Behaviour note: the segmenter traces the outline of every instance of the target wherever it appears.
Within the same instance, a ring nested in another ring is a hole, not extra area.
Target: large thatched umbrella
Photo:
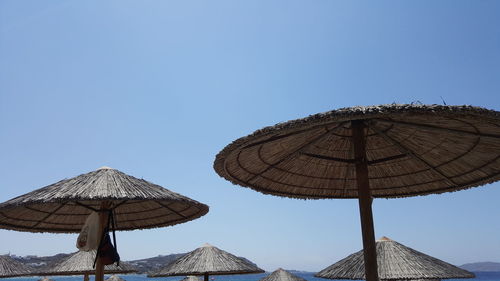
[[[306,281],[306,279],[302,278],[287,271],[281,268],[280,268],[273,272],[269,275],[259,280],[260,281]]]
[[[450,264],[412,249],[401,244],[386,237],[382,237],[376,244],[378,268],[378,275],[381,280],[393,280],[444,279],[471,278],[475,278],[474,274]],[[355,280],[366,279],[364,267],[363,250],[354,253],[317,273],[316,277],[332,279],[350,279]]]
[[[18,261],[14,259],[7,255],[0,255],[0,278],[6,278],[24,276],[28,276],[33,275],[34,271],[34,269],[33,268]]]
[[[248,261],[233,255],[225,251],[219,249],[206,243],[205,245],[190,252],[176,260],[168,264],[164,267],[153,273],[148,274],[148,277],[181,276],[187,275],[204,276],[204,281],[208,281],[209,275],[251,274],[256,273],[263,273],[264,271]]]
[[[46,276],[62,275],[66,276],[71,275],[84,275],[84,280],[89,280],[89,276],[95,273],[94,263],[96,255],[97,250],[87,251],[79,251],[72,254],[53,266],[42,271],[37,272],[37,275],[48,275]],[[119,265],[114,264],[106,265],[104,268],[104,273],[107,274],[122,273],[120,274],[134,273],[138,270],[132,265],[126,262],[120,261]]]
[[[127,230],[153,228],[173,225],[189,221],[200,217],[208,212],[208,206],[152,183],[125,174],[117,170],[105,167],[95,171],[72,178],[63,180],[56,183],[15,198],[0,204],[0,228],[33,232],[79,233],[88,215],[93,211],[100,211],[100,225],[101,233],[107,223],[108,213],[111,209],[116,217],[116,230]],[[102,281],[104,267],[99,257],[96,267],[96,281]]]
[[[371,206],[372,198],[387,198],[412,196],[460,190],[500,180],[500,113],[472,106],[409,105],[395,105],[345,108],[279,124],[259,130],[228,145],[217,155],[214,166],[217,173],[233,183],[248,187],[266,194],[307,199],[332,198],[359,198],[367,281],[378,281],[373,223]]]

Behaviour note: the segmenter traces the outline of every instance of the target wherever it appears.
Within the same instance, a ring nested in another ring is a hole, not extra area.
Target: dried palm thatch
[[[52,267],[44,270],[44,271],[37,272],[37,275],[47,275],[51,276],[56,275],[91,275],[95,273],[94,263],[96,255],[96,250],[87,252],[83,251],[77,252],[69,256],[63,260]],[[134,273],[138,271],[135,267],[128,263],[120,261],[119,266],[113,264],[104,266],[104,272],[108,274],[121,273],[119,274]]]
[[[378,267],[378,273],[381,280],[389,280],[442,279],[475,278],[474,274],[433,257],[427,255],[405,246],[388,238],[384,237],[376,242],[376,247]],[[332,279],[352,279],[354,280],[365,279],[365,273],[363,255],[363,251],[359,251],[322,270],[314,276],[318,277]]]
[[[345,108],[323,113],[261,129],[226,146],[216,157],[214,168],[219,175],[235,184],[245,186],[266,194],[308,199],[331,198],[358,198],[355,167],[357,160],[353,149],[354,143],[352,120],[360,120],[365,128],[366,154],[371,195],[375,197],[403,197],[460,190],[493,182],[500,179],[500,112],[469,106],[411,105],[394,105]]]
[[[191,276],[187,276],[180,281],[201,281],[201,279],[200,278],[196,276],[190,275]]]
[[[104,167],[95,171],[72,178],[63,180],[56,183],[15,198],[0,204],[0,228],[22,231],[39,232],[71,233],[80,232],[86,218],[92,210],[100,210],[102,202],[109,202],[115,214],[117,230],[127,230],[151,228],[174,225],[192,220],[205,215],[208,211],[208,206],[144,180],[133,177],[114,169]]]
[[[281,268],[280,268],[275,271],[269,275],[259,280],[260,281],[306,281],[306,279],[302,278],[291,273]]]
[[[208,244],[205,245],[190,252],[162,268],[156,272],[147,275],[150,277],[178,276],[189,275],[204,275],[206,280],[209,275],[249,274],[265,272],[253,264],[222,250]]]
[[[107,279],[105,280],[108,281],[126,281],[120,277],[116,275],[113,275],[111,276]]]
[[[29,276],[34,274],[34,269],[20,262],[15,260],[9,256],[7,255],[0,255],[0,278],[4,278],[24,276]]]

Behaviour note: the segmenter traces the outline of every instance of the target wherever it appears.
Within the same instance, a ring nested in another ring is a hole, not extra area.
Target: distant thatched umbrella
[[[201,279],[200,278],[196,276],[190,275],[191,276],[187,276],[180,281],[201,281]]]
[[[14,259],[7,255],[0,255],[0,278],[6,278],[22,276],[26,276],[33,275],[34,271],[35,270],[31,267],[26,265]]]
[[[100,211],[100,228],[102,233],[107,221],[107,215],[105,211],[112,210],[116,218],[116,230],[128,230],[160,227],[173,225],[189,221],[205,215],[208,211],[208,206],[163,188],[158,185],[125,174],[117,170],[105,167],[73,178],[64,180],[15,198],[0,204],[0,228],[33,232],[79,233],[90,211]],[[96,281],[103,281],[103,266],[99,257],[96,267]]]
[[[376,242],[376,247],[378,267],[378,274],[381,280],[395,280],[442,279],[475,278],[474,274],[450,264],[407,247],[386,237],[383,237]],[[332,279],[351,279],[355,280],[366,279],[364,267],[363,250],[354,253],[317,273],[316,277]]]
[[[243,259],[208,244],[205,245],[190,252],[176,260],[170,263],[156,272],[148,274],[148,277],[180,276],[187,275],[204,275],[204,281],[208,281],[208,275],[215,275],[246,274],[260,273],[265,272],[253,264]]]
[[[116,275],[113,275],[111,276],[107,279],[105,280],[108,281],[126,281],[120,277]]]
[[[96,250],[87,252],[83,251],[76,252],[67,257],[55,265],[50,268],[37,272],[37,275],[46,275],[51,276],[58,275],[62,275],[66,276],[71,275],[84,275],[84,280],[88,280],[88,275],[93,275],[95,272],[94,263],[96,255]],[[104,266],[104,273],[109,274],[118,273],[122,274],[133,273],[137,272],[136,268],[130,264],[126,262],[120,261],[119,266],[113,264]]]
[[[455,191],[498,181],[500,177],[500,112],[471,106],[403,105],[389,105],[345,108],[323,113],[261,129],[228,145],[217,156],[213,166],[218,174],[235,184],[245,186],[266,194],[307,199],[334,198],[359,198],[367,281],[378,281],[372,213],[372,198],[393,198]]]
[[[287,271],[281,268],[280,268],[275,271],[269,275],[259,280],[260,281],[306,281],[306,279],[302,278]]]

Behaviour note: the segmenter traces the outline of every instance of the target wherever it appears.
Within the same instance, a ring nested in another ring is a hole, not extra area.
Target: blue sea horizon
[[[217,281],[257,281],[271,273],[266,271],[266,273],[256,274],[234,275],[224,275],[210,276],[210,280]],[[179,281],[185,277],[183,276],[171,277],[149,278],[145,275],[130,274],[124,275],[116,274],[127,281]],[[500,272],[473,272],[477,277],[470,279],[446,279],[452,281],[476,280],[487,281],[500,281]],[[315,272],[294,272],[292,273],[309,281],[326,281],[326,279],[314,277]],[[83,276],[52,276],[49,278],[58,281],[76,281],[83,280]],[[41,277],[17,277],[15,278],[5,278],[6,281],[38,281]],[[90,281],[94,281],[94,277],[90,275]],[[105,279],[109,278],[112,275],[105,275]]]

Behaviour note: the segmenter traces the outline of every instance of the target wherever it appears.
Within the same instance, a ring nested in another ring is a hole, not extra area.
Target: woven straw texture
[[[354,159],[351,120],[362,120],[365,127],[367,160],[371,193],[373,197],[403,197],[455,191],[494,182],[500,179],[500,112],[469,106],[411,105],[383,105],[378,106],[345,108],[290,121],[261,129],[226,146],[216,157],[214,168],[218,174],[233,183],[254,189],[263,193],[289,197],[309,199],[330,198],[358,198],[355,164],[363,159]]]
[[[280,268],[275,271],[269,275],[259,280],[262,281],[306,281],[306,279],[304,279],[289,272]]]
[[[125,281],[124,279],[116,275],[113,275],[111,276],[107,279],[104,281]]]
[[[26,276],[33,275],[34,271],[34,269],[18,261],[17,261],[6,255],[0,255],[0,278],[5,278],[21,276]]]
[[[191,252],[190,252],[156,272],[148,275],[150,277],[174,276],[193,275],[202,275],[206,274],[213,275],[243,274],[258,273],[263,273],[263,270],[248,262],[227,252],[207,244]]]
[[[127,230],[151,228],[174,225],[192,220],[205,215],[208,211],[208,206],[144,180],[133,177],[114,169],[108,168],[101,169],[69,179],[66,179],[10,200],[0,204],[0,228],[22,231],[36,232],[79,233],[91,209],[87,208],[99,209],[101,202],[106,201],[111,202],[115,213],[117,230]]]
[[[40,272],[37,272],[37,275],[84,275],[86,274],[91,275],[95,274],[95,268],[93,267],[96,254],[95,250],[87,252],[83,251],[77,252],[69,256],[51,268],[46,269]],[[137,272],[137,269],[135,267],[128,263],[120,261],[119,266],[116,266],[116,264],[106,265],[103,271],[107,274],[119,273],[124,274]]]
[[[384,238],[376,242],[377,259],[379,279],[384,280],[431,279],[474,278],[474,274],[445,262],[412,249],[394,241],[384,237]],[[314,276],[318,277],[332,279],[365,279],[365,273],[363,252],[362,250],[345,258],[321,271]]]

